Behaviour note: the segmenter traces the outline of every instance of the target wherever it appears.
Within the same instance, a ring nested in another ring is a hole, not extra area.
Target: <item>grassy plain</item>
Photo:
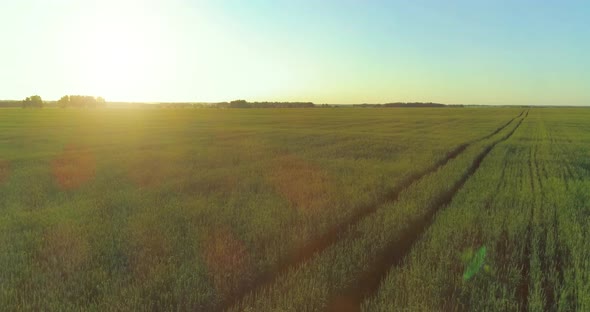
[[[590,111],[581,109],[462,108],[396,109],[254,109],[34,110],[0,109],[0,305],[10,310],[112,310],[243,310],[260,311],[383,310],[482,309],[503,307],[519,309],[586,307],[585,219],[580,217],[587,193],[588,150],[584,135],[589,129]],[[473,250],[486,246],[485,270],[466,281],[461,278]]]
[[[589,151],[590,111],[582,109],[574,110],[534,109],[514,136],[493,150],[476,173],[457,194],[452,203],[441,212],[423,237],[415,246],[402,265],[392,268],[377,295],[364,304],[364,311],[430,311],[440,309],[454,311],[587,311],[590,307],[588,252],[588,210],[590,178]],[[474,250],[486,249],[485,261],[475,276],[465,276],[466,265]]]

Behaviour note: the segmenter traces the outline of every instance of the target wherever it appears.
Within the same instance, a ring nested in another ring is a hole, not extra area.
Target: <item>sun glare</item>
[[[158,74],[153,72],[159,58],[157,47],[141,33],[133,30],[128,24],[111,24],[99,29],[95,35],[88,38],[88,53],[86,63],[87,81],[88,85],[96,86],[102,89],[106,97],[121,97],[130,92],[135,93],[148,86],[149,88],[150,76]]]
[[[68,14],[73,18],[65,22],[60,36],[59,53],[64,70],[63,77],[75,77],[75,79],[63,78],[72,94],[88,94],[105,97],[108,101],[155,101],[173,98],[177,100],[197,99],[201,101],[220,101],[235,98],[288,98],[285,88],[297,90],[299,85],[294,77],[305,71],[304,66],[297,66],[298,62],[287,57],[289,50],[278,47],[256,48],[263,45],[262,41],[254,35],[239,31],[238,25],[203,8],[190,15],[179,14],[182,8],[150,1],[132,4],[134,0],[118,3],[107,0],[91,7],[87,5],[76,9]]]
[[[134,12],[131,8],[127,9],[115,6],[106,6],[89,16],[82,14],[87,19],[82,22],[68,25],[69,39],[77,43],[73,46],[66,43],[61,47],[68,47],[61,52],[65,57],[66,68],[77,77],[77,84],[72,89],[102,96],[114,100],[127,100],[140,99],[146,94],[146,90],[153,90],[157,85],[157,80],[161,80],[166,69],[166,64],[171,58],[165,52],[167,35],[164,27],[155,21],[151,20],[149,14]]]

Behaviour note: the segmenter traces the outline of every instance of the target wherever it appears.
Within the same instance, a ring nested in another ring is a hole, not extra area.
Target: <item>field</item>
[[[0,307],[6,310],[81,311],[439,311],[581,311],[590,310],[590,243],[586,240],[590,211],[590,110],[579,108],[479,108],[196,109],[44,109],[40,110],[0,109]]]

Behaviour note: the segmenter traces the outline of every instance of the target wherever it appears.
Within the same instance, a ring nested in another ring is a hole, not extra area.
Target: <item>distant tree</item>
[[[80,108],[84,107],[85,101],[84,102],[84,97],[79,95],[71,95],[70,98],[70,104],[71,106],[76,108]]]
[[[245,100],[234,100],[229,103],[229,107],[232,108],[248,108],[252,106]]]
[[[61,108],[65,108],[70,106],[70,99],[68,95],[66,95],[62,97],[57,102],[57,106]]]
[[[23,104],[23,108],[41,108],[43,107],[43,103],[42,98],[38,95],[34,95],[30,97],[28,97],[24,100],[23,101],[22,106]]]
[[[91,108],[102,107],[106,106],[106,102],[104,98],[100,97],[85,96],[77,95],[64,95],[57,103],[58,107],[65,108],[65,107],[84,108]]]

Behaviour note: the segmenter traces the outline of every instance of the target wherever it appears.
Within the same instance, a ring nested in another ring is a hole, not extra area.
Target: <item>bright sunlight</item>
[[[141,99],[146,90],[150,90],[156,88],[170,67],[170,61],[174,59],[166,42],[171,37],[168,30],[158,19],[150,17],[157,15],[152,12],[137,13],[138,10],[149,10],[144,6],[139,9],[130,5],[114,5],[102,4],[95,7],[81,8],[73,13],[73,17],[69,22],[64,24],[64,31],[67,35],[61,38],[64,42],[60,45],[63,67],[75,75],[78,79],[73,89],[80,90],[90,94],[100,94],[108,98],[129,101],[136,99]],[[76,45],[70,45],[71,41],[76,41]]]

